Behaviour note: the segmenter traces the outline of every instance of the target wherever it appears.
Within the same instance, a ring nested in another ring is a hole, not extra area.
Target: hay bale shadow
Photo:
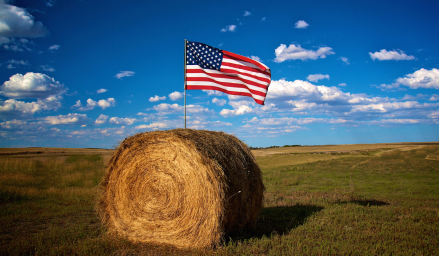
[[[269,237],[273,234],[283,235],[287,233],[293,229],[304,224],[309,216],[324,209],[323,207],[312,205],[305,205],[299,204],[292,206],[269,207],[262,209],[257,223],[254,227],[249,227],[241,231],[237,231],[226,234],[225,239],[226,244],[232,241],[241,241],[253,238]]]
[[[382,201],[371,199],[352,199],[354,200],[342,201],[336,202],[336,204],[345,204],[352,203],[367,207],[370,206],[385,206],[390,205],[389,203]]]

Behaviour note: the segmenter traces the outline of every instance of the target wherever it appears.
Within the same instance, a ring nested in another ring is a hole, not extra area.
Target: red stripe
[[[259,87],[264,88],[266,88],[270,83],[270,79],[267,79],[252,75],[250,75],[246,73],[242,73],[238,71],[231,69],[222,69],[221,74],[226,78],[234,78],[239,76],[237,75],[240,75],[250,77],[255,79],[259,81]],[[196,70],[191,69],[187,69],[187,73],[204,73],[210,76],[216,76],[220,74],[211,73],[207,73],[202,70],[201,68]],[[253,81],[252,81],[254,83],[258,83]],[[263,84],[262,86],[260,85]]]
[[[258,83],[244,78],[237,75],[221,74],[212,73],[208,73],[203,70],[187,70],[187,73],[203,73],[210,77],[219,78],[232,79],[239,80],[244,83],[247,84],[251,85],[267,90],[268,85],[267,87],[268,82],[267,82],[264,84]],[[199,78],[203,78],[205,77],[201,77]]]
[[[227,66],[236,68],[253,72],[258,73],[264,74],[270,76],[271,78],[271,73],[270,73],[266,71],[260,70],[260,69],[249,66],[245,66],[244,64],[237,64],[225,62],[223,61],[221,65],[221,67],[223,66]],[[224,58],[227,58],[225,55]]]
[[[241,74],[241,75],[250,77],[258,80],[262,83],[267,85],[270,84],[271,79],[264,78],[257,76],[245,73],[243,73],[233,69],[221,68],[221,72],[225,73],[226,74],[230,74],[230,76],[236,76],[233,74]]]
[[[235,83],[224,82],[220,82],[215,80],[211,78],[202,77],[198,77],[192,78],[194,77],[188,77],[187,80],[189,83],[190,81],[197,82],[212,82],[226,87],[237,88],[242,88],[247,90],[251,92],[252,94],[257,95],[264,97],[266,96],[266,91],[265,93],[260,91],[254,90],[251,89],[244,85]]]
[[[226,55],[231,58],[236,60],[240,60],[248,62],[253,64],[260,68],[262,71],[266,71],[270,70],[268,69],[263,65],[262,65],[258,62],[247,57],[230,52],[222,50],[223,54]]]
[[[219,88],[214,86],[210,86],[192,85],[187,85],[187,90],[213,90],[220,91],[227,94],[233,95],[246,96],[251,97],[253,96],[249,93],[241,92],[229,91],[222,88]],[[264,105],[264,101],[253,98],[257,104]]]

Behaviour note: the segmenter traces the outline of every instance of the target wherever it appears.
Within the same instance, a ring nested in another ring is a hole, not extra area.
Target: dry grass
[[[439,146],[425,146],[406,151],[402,148],[388,151],[371,151],[366,154],[349,153],[341,155],[303,153],[278,155],[256,158],[263,173],[263,180],[267,190],[264,194],[264,206],[255,225],[240,232],[230,232],[225,235],[226,241],[214,249],[179,249],[169,245],[159,245],[155,243],[133,243],[119,237],[109,237],[94,209],[94,201],[99,192],[98,185],[105,172],[105,162],[109,155],[22,155],[0,156],[0,255],[438,255],[439,235]],[[327,160],[323,157],[336,157]]]
[[[224,233],[243,228],[248,225],[254,223],[262,205],[264,187],[262,183],[261,172],[249,148],[236,137],[220,132],[185,129],[142,133],[125,139],[111,158],[102,186],[102,193],[98,206],[103,222],[107,224],[111,232],[134,242],[165,243],[182,248],[189,247],[193,248],[216,247],[222,242]]]
[[[404,151],[417,149],[423,147],[427,145],[434,145],[439,143],[431,142],[433,143],[389,143],[367,144],[356,144],[334,145],[311,146],[291,147],[271,148],[255,150],[251,150],[256,157],[261,156],[265,156],[279,154],[292,154],[315,153],[317,152],[322,153],[332,153],[336,154],[345,152],[346,154],[353,153],[352,151],[363,152],[381,150],[388,150],[393,149],[406,150]]]

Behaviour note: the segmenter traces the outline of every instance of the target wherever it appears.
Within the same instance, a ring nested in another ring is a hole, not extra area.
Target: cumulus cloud
[[[46,122],[52,125],[67,124],[83,124],[87,122],[88,118],[85,114],[69,113],[68,115],[48,116],[42,119]]]
[[[256,61],[261,62],[261,59],[257,56],[252,56],[254,55],[250,56],[251,59]]]
[[[345,83],[339,83],[338,86],[344,87],[348,84]]]
[[[135,129],[161,129],[168,128],[168,124],[164,122],[155,122],[157,123],[152,123],[148,125],[140,125],[135,127]]]
[[[302,29],[306,28],[310,25],[308,23],[303,20],[300,20],[295,23],[295,28]]]
[[[319,80],[326,79],[330,79],[329,75],[327,73],[326,75],[320,74],[312,74],[308,76],[307,79],[308,80],[313,82],[317,82]]]
[[[397,78],[397,83],[407,86],[412,89],[425,88],[435,89],[439,89],[439,69],[434,68],[430,70],[429,70],[422,68],[421,69],[416,71],[412,74],[409,74],[402,78]]]
[[[95,124],[99,125],[101,124],[105,124],[108,118],[109,117],[103,114],[102,114],[95,120]]]
[[[341,60],[347,65],[351,64],[350,63],[349,59],[347,57],[343,57],[343,56],[339,58]]]
[[[168,95],[169,97],[172,101],[176,101],[182,99],[184,95],[184,94],[177,91],[173,92]]]
[[[166,96],[159,97],[158,95],[153,96],[155,97],[150,97],[149,101],[152,102],[156,102],[161,100],[165,100],[166,98]]]
[[[87,105],[83,107],[80,100],[77,100],[75,105],[72,106],[72,108],[79,108],[80,111],[86,111],[94,109],[97,106],[102,107],[100,108],[105,109],[109,107],[114,106],[116,102],[114,98],[108,98],[107,100],[103,99],[99,100],[100,101],[95,101],[90,98],[87,101]]]
[[[235,32],[237,27],[236,25],[230,25],[226,26],[227,27],[221,29],[220,31],[223,32]]]
[[[98,94],[107,92],[109,90],[105,89],[102,88],[102,89],[97,90],[97,92]]]
[[[4,82],[0,89],[0,95],[10,98],[17,99],[34,98],[41,99],[49,97],[51,95],[58,95],[62,94],[66,92],[64,86],[54,79],[44,74],[38,73],[29,72],[24,75],[17,74],[10,77],[9,81]]]
[[[50,51],[55,51],[59,49],[60,47],[61,46],[56,44],[51,46],[47,49]]]
[[[119,79],[122,79],[124,77],[129,77],[134,75],[136,73],[133,71],[120,71],[115,77]]]
[[[433,95],[429,98],[429,101],[439,101],[439,95],[435,94]]]
[[[201,90],[206,93],[207,93],[208,96],[212,96],[213,95],[218,96],[222,96],[223,94],[222,92],[214,90]]]
[[[387,90],[406,90],[400,87],[402,86],[400,85],[409,87],[411,89],[425,88],[428,89],[439,89],[439,69],[434,68],[429,70],[422,68],[416,71],[412,74],[408,74],[403,77],[397,79],[394,83],[390,84],[386,84],[376,85],[375,87],[379,88],[384,91]]]
[[[243,16],[249,16],[252,14],[248,11],[245,11]]]
[[[112,117],[111,119],[110,117],[109,123],[119,125],[131,125],[135,122],[138,121],[134,118],[126,118]]]
[[[0,23],[0,36],[7,37],[31,37],[33,38],[46,36],[49,33],[46,27],[39,21],[34,22],[34,17],[25,9],[4,3],[0,3],[0,12],[1,16]]]
[[[411,60],[416,59],[415,57],[411,55],[409,56],[402,51],[401,50],[395,51],[396,50],[390,51],[385,50],[387,49],[382,49],[381,51],[372,53],[373,52],[369,52],[370,57],[375,61],[377,59],[381,61],[384,60]]]
[[[275,53],[276,57],[274,61],[278,63],[285,62],[283,61],[290,60],[294,60],[299,59],[303,60],[310,59],[315,60],[319,58],[326,58],[327,55],[335,54],[330,47],[320,47],[317,51],[309,50],[303,48],[299,45],[291,44],[287,47],[285,44],[281,44],[276,50],[275,48]]]
[[[153,109],[163,115],[168,114],[179,114],[183,113],[184,109],[184,106],[176,104],[172,104],[162,103],[161,104],[154,106]],[[186,108],[187,113],[196,113],[200,114],[205,113],[211,114],[214,112],[213,111],[209,109],[199,105],[187,105]]]
[[[223,99],[221,99],[213,98],[212,101],[212,103],[217,104],[215,105],[221,106],[225,105],[227,101]]]

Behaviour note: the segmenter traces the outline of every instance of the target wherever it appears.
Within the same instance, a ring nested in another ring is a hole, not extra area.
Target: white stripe
[[[264,70],[254,64],[253,63],[242,60],[240,60],[228,59],[226,56],[227,60],[231,61],[235,61],[236,63],[234,64],[240,64],[246,66],[252,67],[258,69],[262,71],[264,71]],[[268,70],[270,69],[264,64],[255,60],[252,60],[258,63],[264,67]],[[226,59],[223,59],[223,63],[224,61]]]
[[[207,73],[236,76],[237,75],[244,78],[255,82],[262,85],[267,86],[269,85],[269,83],[261,81],[251,77],[249,77],[244,74],[227,73],[211,69],[204,69],[202,68],[198,65],[187,65],[186,67],[187,69],[196,70],[202,70]],[[254,75],[265,78],[266,79],[271,80],[270,78],[265,75],[258,73],[248,71],[230,67],[226,67],[233,70],[237,70],[241,73],[253,74]],[[188,76],[191,73],[187,73]]]
[[[251,94],[253,98],[255,98],[263,101],[266,98],[264,97],[259,95],[253,94],[247,89],[243,88],[238,88],[225,86],[212,82],[194,81],[187,81],[187,85],[196,86],[211,86],[224,89],[228,91],[239,92],[243,92]]]
[[[214,80],[220,82],[224,82],[240,84],[244,85],[250,88],[251,89],[263,92],[265,93],[267,90],[265,87],[265,89],[260,87],[249,84],[246,83],[240,80],[231,78],[220,78],[212,77],[207,74],[201,73],[188,73],[187,72],[186,77],[206,77]],[[266,83],[263,84],[256,81],[254,81],[266,87],[267,85]]]
[[[226,57],[224,57],[223,60],[223,62],[227,62],[239,65],[247,66],[253,68],[263,71],[261,68],[252,63],[244,61],[245,60],[240,60],[230,59]]]
[[[242,69],[232,67],[224,66],[224,68],[232,69],[234,70],[238,70],[240,72],[249,74],[260,77],[271,80],[270,76],[263,73],[256,72],[244,70]],[[233,64],[242,65],[236,61],[229,59],[225,59],[224,57],[223,62],[224,63],[229,63]],[[259,67],[258,69],[260,70]]]

